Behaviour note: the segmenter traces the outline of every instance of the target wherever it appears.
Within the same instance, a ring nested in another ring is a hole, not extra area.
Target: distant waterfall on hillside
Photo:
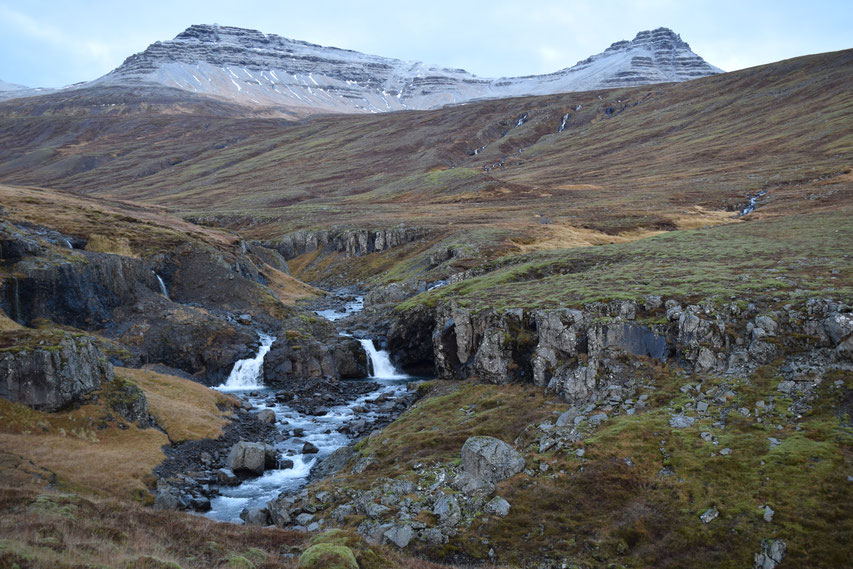
[[[396,370],[390,359],[388,352],[383,350],[377,350],[371,339],[361,339],[359,340],[368,356],[371,364],[368,376],[372,379],[403,379],[409,376]]]
[[[235,391],[259,388],[263,387],[262,376],[262,367],[264,358],[269,351],[276,338],[262,333],[259,333],[261,344],[258,352],[254,357],[237,361],[234,366],[226,382],[216,388],[221,391]]]
[[[155,273],[155,275],[159,283],[161,294],[168,300],[170,300],[169,294],[168,294],[166,286],[163,280],[159,274]]]

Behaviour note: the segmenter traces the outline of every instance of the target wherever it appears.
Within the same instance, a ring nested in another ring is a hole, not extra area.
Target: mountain
[[[549,94],[689,80],[722,72],[691,51],[689,45],[668,28],[640,32],[632,41],[617,41],[602,53],[588,58],[571,67],[546,75],[491,79],[478,77],[461,69],[449,69],[417,62],[409,62],[293,40],[253,30],[206,25],[193,25],[170,41],[154,43],[143,52],[131,56],[117,69],[89,84],[127,86],[153,83],[228,99],[245,105],[264,106],[286,105],[324,111],[353,113],[435,108],[473,100]]]
[[[22,85],[7,82],[0,79],[0,92],[23,90],[29,89],[29,87]]]
[[[26,86],[0,80],[0,101],[4,100],[41,95],[50,93],[56,91],[52,89],[33,88]]]

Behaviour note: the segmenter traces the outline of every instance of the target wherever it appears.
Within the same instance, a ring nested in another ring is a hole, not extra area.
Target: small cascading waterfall
[[[755,195],[749,198],[749,202],[747,206],[743,209],[737,217],[741,217],[753,212],[757,206],[757,201],[762,197],[767,194],[767,190],[763,190]]]
[[[567,113],[562,117],[562,122],[559,128],[558,133],[564,132],[566,124],[567,120],[569,117],[569,113]]]
[[[73,249],[73,246],[69,239],[65,238],[67,239],[64,239],[66,245],[69,249]]]
[[[374,379],[403,379],[409,377],[407,374],[403,374],[396,370],[390,359],[388,352],[381,350],[377,350],[371,339],[361,339],[359,340],[368,356],[370,361],[369,378]]]
[[[155,273],[154,273],[158,281],[160,288],[162,296],[163,296],[168,300],[170,300],[170,298],[165,284],[163,280],[159,274]]]
[[[242,390],[255,389],[263,387],[262,376],[262,367],[264,358],[269,351],[276,338],[262,333],[259,333],[261,344],[258,352],[254,357],[237,361],[229,376],[225,382],[216,388],[221,391],[238,391]]]

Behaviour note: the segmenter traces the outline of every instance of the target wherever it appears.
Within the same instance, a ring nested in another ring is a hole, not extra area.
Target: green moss
[[[298,565],[300,569],[359,569],[359,566],[351,549],[345,546],[326,543],[319,543],[308,548],[300,557]]]

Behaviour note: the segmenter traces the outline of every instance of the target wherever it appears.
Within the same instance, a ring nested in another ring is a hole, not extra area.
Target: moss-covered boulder
[[[345,546],[326,543],[320,543],[307,548],[300,558],[298,567],[301,569],[359,569],[355,556],[350,548]]]

